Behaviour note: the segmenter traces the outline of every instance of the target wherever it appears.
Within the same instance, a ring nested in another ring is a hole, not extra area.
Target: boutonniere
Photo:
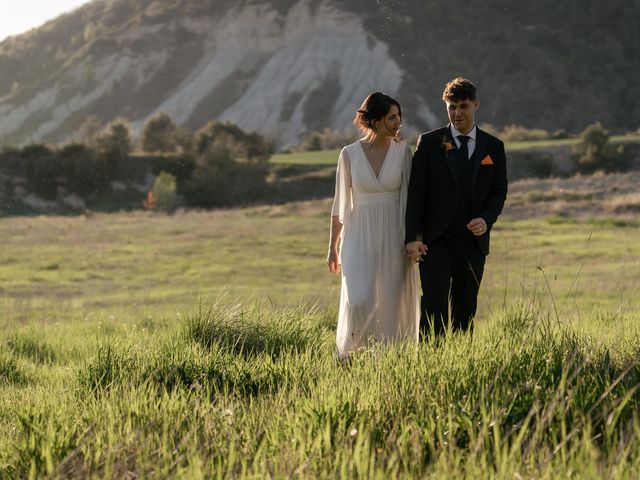
[[[448,151],[454,149],[455,147],[452,140],[448,137],[443,135],[442,140],[441,147],[446,151]]]
[[[443,135],[441,144],[441,148],[443,149],[445,153],[445,157],[447,157],[448,150],[449,151],[455,149],[455,146],[452,139],[445,135]]]

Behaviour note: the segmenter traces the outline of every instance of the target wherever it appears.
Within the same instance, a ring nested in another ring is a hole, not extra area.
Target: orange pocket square
[[[494,163],[489,155],[488,155],[484,157],[481,162],[481,165],[493,165]]]

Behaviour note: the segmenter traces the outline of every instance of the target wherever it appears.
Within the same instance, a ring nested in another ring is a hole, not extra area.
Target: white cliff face
[[[329,98],[325,101],[334,104],[327,125],[342,129],[349,124],[360,104],[367,94],[376,90],[396,95],[402,80],[402,71],[390,57],[386,46],[372,40],[356,17],[331,9],[324,4],[313,17],[303,1],[290,12],[283,27],[282,41],[277,43],[268,62],[264,65],[251,86],[240,100],[222,113],[221,118],[254,130],[264,130],[277,137],[284,143],[294,142],[306,129],[303,119],[303,107],[314,91],[320,87],[328,74],[334,76],[339,88],[335,99]],[[299,98],[288,121],[280,122],[285,100],[297,94]]]
[[[189,71],[181,72],[182,77],[173,89],[152,101],[155,106],[136,119],[126,114],[127,104],[117,105],[139,130],[149,117],[159,111],[165,111],[179,123],[187,123],[197,109],[206,116],[207,106],[219,104],[224,106],[207,118],[233,122],[245,129],[257,131],[277,139],[280,145],[292,144],[312,128],[306,124],[315,111],[310,105],[325,105],[321,118],[314,118],[314,125],[342,129],[350,124],[355,111],[369,92],[382,91],[401,98],[402,71],[390,55],[388,47],[368,34],[359,17],[323,2],[314,9],[308,0],[301,0],[283,17],[268,4],[256,4],[229,12],[221,18],[197,18],[175,20],[173,25],[152,25],[123,32],[120,38],[128,41],[147,38],[157,39],[161,30],[181,26],[196,35],[202,48],[202,56]],[[151,40],[149,50],[112,52],[100,59],[84,59],[73,66],[52,85],[23,104],[1,103],[0,137],[11,134],[28,124],[30,140],[36,140],[54,132],[77,112],[92,114],[92,105],[109,92],[117,82],[126,82],[127,87],[144,93],[163,71],[170,68],[176,60],[163,43]],[[240,76],[245,90],[231,98],[225,95],[225,86]],[[408,106],[429,124],[435,117],[426,104]],[[78,90],[73,96],[59,97],[63,88]],[[330,98],[313,98],[324,94]],[[91,81],[86,83],[87,70]]]

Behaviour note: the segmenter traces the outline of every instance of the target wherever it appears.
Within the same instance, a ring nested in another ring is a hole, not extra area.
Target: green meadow
[[[271,158],[271,163],[282,165],[333,165],[337,164],[337,159],[341,149],[331,150],[274,154]],[[506,143],[505,148],[507,152],[564,147],[570,147],[579,142],[578,139],[572,138],[567,139],[524,141]],[[609,139],[612,143],[631,142],[636,142],[640,141],[640,135],[631,134],[620,136],[613,136]]]
[[[634,478],[640,468],[640,364],[640,221],[633,218],[599,218],[576,220],[559,217],[503,218],[495,225],[480,300],[475,336],[449,335],[442,341],[413,345],[372,346],[344,365],[336,362],[333,345],[340,280],[325,271],[330,200],[210,212],[187,211],[169,215],[140,212],[60,217],[17,217],[0,219],[0,325],[0,478],[455,478]]]

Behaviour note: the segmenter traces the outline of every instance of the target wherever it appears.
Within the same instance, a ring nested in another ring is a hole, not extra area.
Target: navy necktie
[[[470,138],[470,137],[465,135],[461,135],[457,137],[461,144],[460,147],[460,152],[462,157],[465,161],[469,159],[468,142]]]
[[[469,136],[462,135],[457,137],[460,141],[459,163],[460,167],[461,183],[462,194],[463,196],[466,209],[466,214],[470,216],[471,204],[472,178],[473,174],[472,169],[472,163],[469,158],[468,144]]]

